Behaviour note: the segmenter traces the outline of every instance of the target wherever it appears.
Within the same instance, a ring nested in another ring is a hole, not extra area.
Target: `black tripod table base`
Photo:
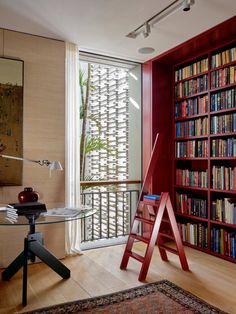
[[[33,236],[38,234],[36,233],[31,235],[24,239],[24,249],[7,268],[3,271],[2,276],[2,280],[6,281],[11,279],[20,269],[23,266],[23,280],[22,299],[22,303],[24,306],[27,305],[27,278],[28,264],[28,260],[35,261],[35,257],[37,257],[46,264],[52,269],[60,276],[64,279],[70,278],[70,270],[62,263],[42,245],[37,239],[37,237],[34,238]]]

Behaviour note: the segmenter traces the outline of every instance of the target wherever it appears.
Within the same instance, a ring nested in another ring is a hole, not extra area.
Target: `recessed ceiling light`
[[[144,47],[139,49],[138,48],[138,52],[142,54],[150,54],[154,52],[156,50],[154,48],[150,47]]]

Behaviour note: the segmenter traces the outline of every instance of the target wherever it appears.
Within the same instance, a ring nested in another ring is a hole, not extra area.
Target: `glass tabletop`
[[[32,224],[49,224],[66,222],[86,218],[91,216],[97,211],[90,207],[82,208],[60,208],[48,209],[47,212],[37,212],[28,214],[20,215],[15,214],[6,210],[0,210],[0,226],[20,226]]]

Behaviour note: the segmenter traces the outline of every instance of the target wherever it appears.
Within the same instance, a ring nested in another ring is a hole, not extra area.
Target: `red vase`
[[[25,187],[23,192],[22,190],[18,195],[18,197],[19,203],[34,202],[38,201],[38,193],[35,191],[34,191],[32,187]]]

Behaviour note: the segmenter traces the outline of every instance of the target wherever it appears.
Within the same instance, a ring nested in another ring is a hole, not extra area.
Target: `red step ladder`
[[[158,149],[160,142],[158,144],[158,135],[157,135],[148,168],[140,195],[136,213],[135,214],[133,222],[120,267],[122,269],[126,269],[128,264],[129,258],[132,257],[142,263],[141,270],[139,276],[139,281],[144,281],[148,271],[155,244],[158,246],[162,260],[168,261],[166,251],[179,255],[180,262],[183,270],[189,270],[189,269],[182,242],[179,232],[174,213],[169,194],[168,192],[162,192],[159,201],[142,200],[151,182],[151,174],[155,167],[158,156]],[[147,244],[146,250],[144,256],[142,256],[132,251],[132,248],[135,240],[141,241]],[[165,244],[167,240],[174,240],[176,247],[176,249],[169,247]],[[144,231],[141,236],[140,230]]]

